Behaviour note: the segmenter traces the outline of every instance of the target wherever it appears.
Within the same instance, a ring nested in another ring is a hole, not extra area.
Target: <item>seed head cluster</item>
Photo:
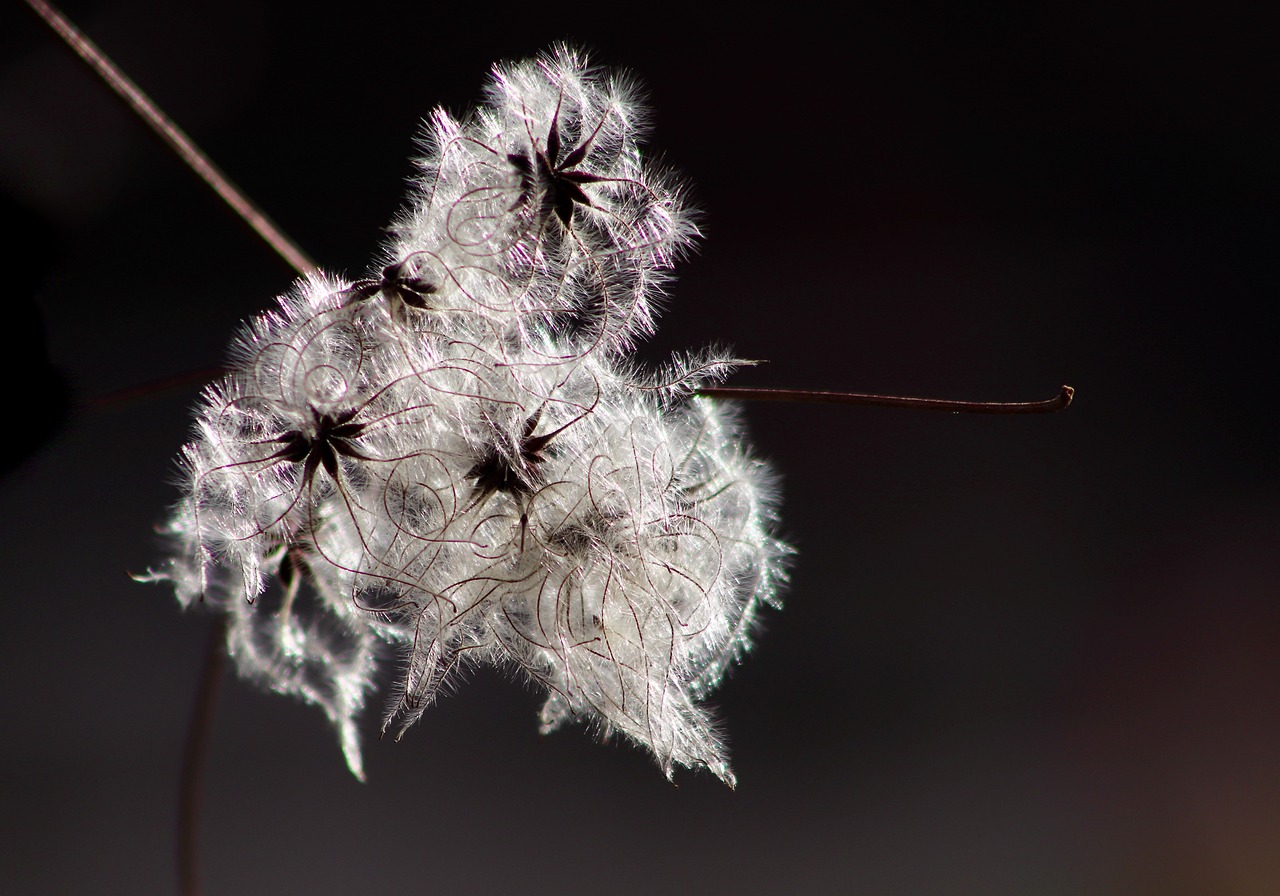
[[[353,282],[314,273],[245,326],[232,345],[229,373],[205,391],[196,412],[195,436],[181,454],[184,495],[168,522],[174,552],[150,577],[171,582],[182,604],[207,603],[226,613],[229,651],[243,676],[320,706],[336,726],[351,772],[364,777],[356,721],[375,686],[394,681],[382,728],[400,736],[461,670],[484,662],[519,671],[545,690],[544,732],[575,721],[648,747],[668,777],[677,766],[704,767],[733,785],[725,748],[702,701],[747,648],[761,605],[776,603],[788,549],[773,535],[775,496],[768,470],[743,447],[740,426],[724,406],[693,394],[738,363],[714,350],[676,359],[660,372],[642,372],[629,356],[637,340],[651,333],[668,271],[698,234],[676,181],[645,163],[638,142],[645,123],[628,79],[591,68],[580,54],[561,46],[539,59],[495,67],[484,106],[460,120],[439,109],[427,121],[414,191],[369,278]]]

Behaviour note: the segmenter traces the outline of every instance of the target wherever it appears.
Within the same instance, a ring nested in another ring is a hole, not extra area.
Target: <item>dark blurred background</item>
[[[655,150],[686,174],[704,214],[706,242],[679,270],[661,332],[643,351],[648,358],[718,340],[769,364],[741,372],[735,383],[1028,401],[1074,384],[1078,403],[1058,417],[984,418],[809,406],[746,407],[755,444],[783,473],[785,532],[800,548],[785,612],[770,615],[756,651],[717,696],[741,785],[732,793],[706,774],[681,773],[672,787],[642,752],[571,731],[539,737],[536,694],[496,673],[474,674],[398,744],[376,740],[378,709],[367,719],[367,785],[351,779],[322,713],[227,678],[214,729],[203,836],[209,893],[477,893],[1272,894],[1280,891],[1280,509],[1272,325],[1280,192],[1274,66],[1280,14],[1077,2],[942,12],[906,2],[855,3],[833,18],[793,2],[763,15],[635,5],[360,3],[337,17],[305,2],[83,2],[66,10],[327,269],[360,276],[401,199],[417,122],[437,103],[459,112],[477,100],[489,65],[568,38],[638,75],[652,95]],[[0,703],[0,889],[7,893],[172,893],[175,803],[181,747],[211,618],[180,613],[170,594],[129,580],[160,557],[153,527],[176,496],[173,463],[199,383],[93,404],[114,391],[218,364],[235,325],[288,286],[292,274],[221,208],[19,4],[7,4],[0,29],[0,174],[6,223],[8,470],[0,481],[0,564],[5,572]]]

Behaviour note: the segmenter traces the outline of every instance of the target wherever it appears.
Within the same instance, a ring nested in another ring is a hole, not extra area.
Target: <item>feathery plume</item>
[[[243,676],[322,707],[335,726],[352,773],[364,777],[356,723],[385,664],[398,669],[383,728],[403,735],[462,667],[484,662],[520,670],[546,691],[543,731],[576,721],[645,746],[669,777],[677,766],[703,767],[733,785],[726,749],[702,701],[750,645],[754,622],[764,604],[776,605],[789,549],[774,535],[776,492],[770,470],[746,450],[734,412],[694,393],[742,364],[716,350],[673,361],[663,373],[641,374],[628,356],[636,340],[653,332],[656,305],[674,264],[699,233],[676,178],[647,164],[640,146],[645,119],[629,79],[594,68],[577,51],[560,46],[538,59],[495,67],[483,106],[460,120],[439,109],[427,120],[414,190],[369,278],[353,282],[313,273],[246,326],[233,343],[229,373],[206,390],[196,411],[195,434],[181,455],[184,495],[167,522],[173,553],[149,578],[170,581],[184,606],[203,601],[227,614],[229,651]]]

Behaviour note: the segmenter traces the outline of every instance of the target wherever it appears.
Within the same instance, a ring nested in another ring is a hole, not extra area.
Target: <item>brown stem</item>
[[[224,366],[217,366],[198,369],[110,391],[86,400],[82,404],[83,410],[92,413],[115,410],[142,399],[148,399],[170,392],[189,389],[209,383],[228,371]]]
[[[225,623],[220,620],[211,633],[207,647],[184,751],[178,807],[178,866],[181,896],[198,896],[201,892],[199,869],[199,825],[203,775],[209,744],[213,718],[225,662]]]
[[[826,403],[892,407],[945,411],[956,413],[997,414],[1026,414],[1049,413],[1063,410],[1071,404],[1075,391],[1071,386],[1063,385],[1058,395],[1051,399],[1035,402],[976,402],[893,396],[863,393],[849,393],[817,391],[730,387],[711,387],[698,390],[696,395],[717,399]]]
[[[220,197],[287,263],[300,275],[305,275],[316,268],[316,264],[202,152],[179,127],[160,110],[153,101],[88,38],[57,9],[45,0],[25,0],[28,4],[57,34],[173,152]]]

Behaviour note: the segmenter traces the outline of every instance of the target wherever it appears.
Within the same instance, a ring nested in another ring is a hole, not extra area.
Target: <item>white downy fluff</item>
[[[669,777],[676,766],[704,767],[733,785],[725,748],[701,702],[746,649],[761,604],[776,604],[788,549],[773,535],[775,496],[769,471],[746,451],[734,414],[693,392],[730,372],[736,362],[713,351],[675,360],[664,374],[639,375],[627,354],[655,325],[655,303],[674,263],[698,234],[675,179],[646,165],[637,142],[645,125],[628,80],[590,67],[579,53],[559,47],[541,58],[495,68],[485,105],[460,122],[439,109],[428,119],[414,195],[396,222],[375,274],[356,284],[314,274],[253,320],[233,342],[229,374],[207,389],[197,409],[196,434],[181,456],[186,493],[167,524],[175,550],[149,578],[169,580],[185,606],[202,599],[228,616],[228,647],[242,675],[321,706],[337,728],[351,771],[364,777],[356,721],[374,687],[379,665],[394,656],[398,677],[383,723],[398,734],[418,719],[456,669],[483,661],[520,669],[546,689],[543,730],[576,720],[647,746]]]

